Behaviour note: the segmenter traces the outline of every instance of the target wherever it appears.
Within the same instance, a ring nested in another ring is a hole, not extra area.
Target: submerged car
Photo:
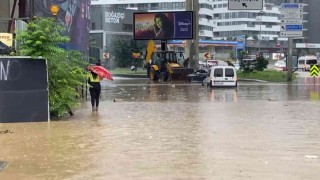
[[[202,82],[207,76],[208,72],[208,70],[204,69],[200,69],[198,70],[194,73],[193,74],[189,74],[188,73],[187,78],[189,82],[196,81]]]
[[[277,61],[274,65],[274,67],[276,70],[285,71],[286,71],[286,62],[284,61]]]

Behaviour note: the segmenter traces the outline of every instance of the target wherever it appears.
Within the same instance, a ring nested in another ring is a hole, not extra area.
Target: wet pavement
[[[223,88],[209,89],[197,83],[155,83],[145,79],[136,79],[116,78],[114,82],[104,82],[100,110],[93,113],[88,99],[75,113],[74,117],[59,121],[52,121],[48,123],[22,123],[0,124],[0,130],[8,130],[12,133],[0,134],[0,161],[5,161],[9,164],[0,173],[0,179],[65,179],[69,180],[88,179],[150,179],[154,180],[173,179],[234,179],[238,180],[249,179],[269,180],[274,179],[307,180],[318,180],[320,176],[320,115],[319,108],[320,81],[318,78],[314,87],[312,78],[302,78],[292,84],[280,83],[240,82],[238,88],[234,89]]]

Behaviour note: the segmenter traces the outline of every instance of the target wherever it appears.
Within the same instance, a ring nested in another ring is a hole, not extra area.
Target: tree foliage
[[[137,52],[141,52],[144,45],[144,44],[138,42],[134,40],[127,40],[116,38],[112,40],[112,47],[110,47],[108,48],[111,53],[115,58],[115,66],[118,67],[130,67],[133,61],[132,57],[132,53]]]
[[[47,60],[49,84],[49,98],[50,114],[54,117],[60,117],[71,108],[77,107],[80,103],[80,96],[76,89],[83,84],[85,76],[84,68],[85,66],[84,55],[77,51],[68,51],[58,46],[69,42],[69,37],[63,35],[65,28],[57,23],[53,18],[35,18],[27,24],[27,30],[17,32],[17,39],[19,43],[18,55],[37,57],[41,56]]]
[[[255,70],[260,71],[262,71],[267,68],[269,61],[265,59],[263,55],[261,54],[260,53],[256,59],[256,61],[257,61],[255,66]]]

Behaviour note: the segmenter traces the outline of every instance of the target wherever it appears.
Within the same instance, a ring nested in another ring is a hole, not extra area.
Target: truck
[[[152,55],[150,60],[146,62],[147,64],[147,72],[148,76],[151,80],[172,81],[183,80],[187,80],[187,75],[189,74],[193,74],[194,72],[193,68],[185,68],[182,66],[184,59],[185,61],[184,56],[182,52],[180,52],[164,50],[165,51],[154,51]]]

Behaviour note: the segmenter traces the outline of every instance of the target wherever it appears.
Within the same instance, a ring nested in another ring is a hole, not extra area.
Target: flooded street
[[[24,123],[0,124],[0,130],[8,130],[12,132],[0,134],[0,161],[5,161],[9,165],[0,172],[0,179],[22,179],[35,180],[50,179],[79,180],[96,179],[100,180],[129,179],[149,180],[180,179],[202,179],[209,180],[213,179],[226,180],[232,179],[239,180],[253,179],[266,180],[280,179],[297,180],[318,180],[320,176],[320,107],[319,99],[320,89],[320,80],[318,79],[314,88],[312,78],[302,78],[292,84],[280,83],[240,82],[237,89],[208,89],[198,83],[155,83],[145,79],[134,79],[118,78],[111,82],[104,82],[99,112],[92,112],[89,99],[75,112],[75,116],[62,121],[52,121],[48,123]]]

